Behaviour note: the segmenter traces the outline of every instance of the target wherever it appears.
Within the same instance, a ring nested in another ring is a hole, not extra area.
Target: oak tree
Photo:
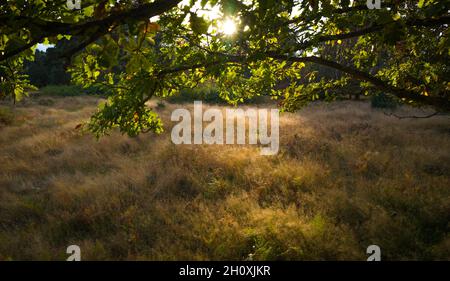
[[[450,107],[450,51],[449,46],[450,2],[434,0],[407,1],[395,0],[381,0],[381,9],[370,9],[365,1],[333,0],[123,0],[81,0],[81,9],[76,10],[64,0],[0,0],[0,96],[12,96],[18,98],[25,93],[29,83],[21,68],[25,61],[32,60],[37,43],[53,44],[63,39],[71,39],[73,47],[62,56],[67,60],[73,81],[84,86],[98,85],[114,92],[90,119],[89,128],[99,136],[115,127],[131,135],[149,131],[160,132],[162,126],[159,116],[145,103],[154,97],[165,98],[184,88],[191,88],[206,81],[214,81],[224,99],[233,105],[258,95],[267,95],[279,100],[283,110],[295,110],[316,99],[333,100],[336,96],[336,90],[356,81],[364,94],[371,95],[384,92],[407,104],[432,106],[440,111],[448,111]],[[330,77],[317,77],[317,72],[308,67],[311,63],[339,71],[341,75]]]

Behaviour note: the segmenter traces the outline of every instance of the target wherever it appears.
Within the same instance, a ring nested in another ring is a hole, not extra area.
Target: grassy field
[[[170,112],[178,106],[169,104],[156,110],[164,117],[165,133],[160,136],[149,134],[131,138],[115,133],[98,141],[74,127],[90,116],[99,100],[95,97],[42,97],[28,100],[11,110],[11,106],[0,105],[0,199],[0,260],[66,260],[66,246],[74,244],[81,246],[82,260],[244,260],[250,257],[256,260],[367,260],[366,248],[373,243],[380,246],[383,260],[450,259],[450,118],[442,116],[425,119],[396,119],[371,108],[367,102],[342,102],[312,105],[295,114],[282,114],[280,121],[280,152],[275,156],[260,156],[258,147],[231,145],[174,145],[170,140]],[[399,108],[399,114],[413,114],[411,109]]]

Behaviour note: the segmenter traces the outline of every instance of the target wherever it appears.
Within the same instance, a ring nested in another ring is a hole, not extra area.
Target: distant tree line
[[[65,70],[66,59],[62,57],[68,46],[67,41],[60,41],[53,47],[49,47],[46,51],[36,50],[34,61],[26,61],[24,69],[25,74],[27,74],[32,85],[40,88],[49,85],[69,85],[71,79],[70,74]]]

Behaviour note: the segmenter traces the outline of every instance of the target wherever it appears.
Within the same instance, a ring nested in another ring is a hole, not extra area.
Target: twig
[[[387,116],[391,116],[395,117],[399,119],[423,119],[432,117],[438,115],[445,115],[441,112],[436,111],[436,112],[433,113],[428,115],[422,116],[409,115],[405,116],[401,116],[397,115],[394,113],[390,113],[382,112]]]

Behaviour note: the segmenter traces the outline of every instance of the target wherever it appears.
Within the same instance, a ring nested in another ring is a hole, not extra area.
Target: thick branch
[[[32,18],[29,18],[30,24],[38,27],[43,31],[40,35],[30,40],[30,42],[23,46],[14,50],[8,52],[0,56],[0,62],[18,54],[23,51],[31,47],[42,40],[47,37],[55,36],[59,34],[68,35],[79,35],[93,28],[98,28],[105,31],[97,35],[98,38],[105,34],[110,26],[117,24],[122,24],[131,19],[144,19],[159,15],[171,9],[181,2],[181,0],[157,0],[157,1],[139,6],[139,7],[131,9],[126,11],[113,14],[103,19],[78,24],[74,24],[57,22],[48,22],[41,20],[36,20]]]
[[[207,68],[215,65],[227,63],[241,63],[246,60],[246,57],[237,55],[229,55],[221,54],[222,58],[205,63],[201,63],[190,65],[185,65],[172,68],[165,69],[158,72],[157,75],[160,79],[161,78],[166,75],[179,72],[190,70],[194,70],[200,68]]]
[[[450,111],[450,101],[447,97],[430,96],[420,95],[412,91],[395,87],[380,79],[370,74],[348,66],[343,65],[333,61],[314,56],[306,57],[292,57],[284,55],[274,54],[269,54],[270,57],[281,60],[300,62],[311,62],[332,68],[348,74],[354,78],[360,80],[369,82],[379,89],[390,93],[401,99],[411,100],[421,104],[434,106],[435,108],[439,108],[446,111]]]
[[[272,52],[268,52],[265,56],[279,60],[299,62],[309,62],[318,64],[332,68],[348,74],[358,80],[369,82],[377,88],[384,91],[392,94],[401,99],[407,99],[425,105],[430,105],[436,108],[442,109],[444,111],[450,111],[450,100],[444,96],[445,97],[433,96],[425,96],[409,90],[395,87],[384,81],[370,74],[351,67],[340,64],[336,62],[315,56],[301,57],[294,57],[286,55],[283,55]],[[196,69],[204,67],[206,68],[214,65],[228,63],[232,62],[237,63],[250,62],[252,58],[240,55],[224,54],[217,54],[220,58],[207,63],[203,63],[181,66],[169,69],[163,70],[158,73],[158,77],[163,77],[164,75],[183,71]]]
[[[345,33],[330,35],[321,35],[314,39],[298,44],[297,50],[301,50],[312,46],[320,42],[348,39],[364,35],[382,31],[386,27],[396,22],[394,21],[390,21],[383,24],[375,24],[369,27],[358,30]],[[423,27],[438,26],[446,24],[450,24],[450,16],[448,15],[437,18],[416,19],[412,19],[405,22],[405,25],[408,26]]]

